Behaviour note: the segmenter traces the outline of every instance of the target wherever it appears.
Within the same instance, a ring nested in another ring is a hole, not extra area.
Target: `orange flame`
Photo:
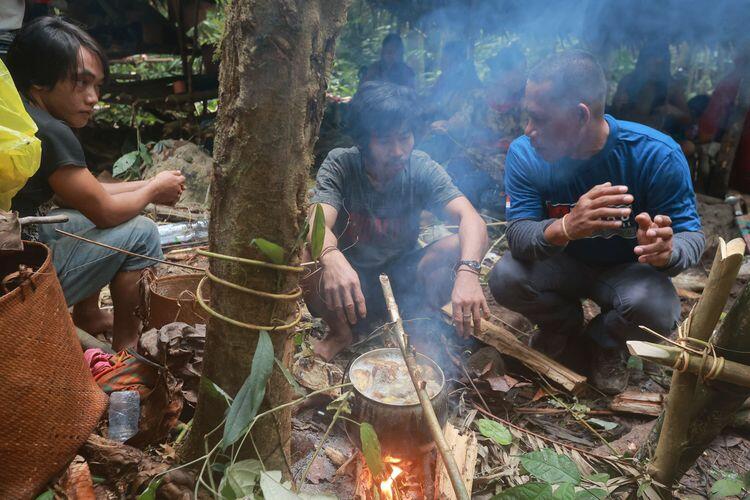
[[[381,482],[380,487],[383,499],[392,500],[393,498],[393,481],[404,471],[396,465],[392,465],[392,470],[391,474],[387,480]]]

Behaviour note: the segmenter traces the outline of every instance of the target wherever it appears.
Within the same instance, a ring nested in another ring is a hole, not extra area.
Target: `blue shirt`
[[[670,137],[644,125],[618,120],[609,115],[604,115],[611,129],[604,148],[588,160],[575,160],[567,157],[550,164],[537,154],[527,136],[520,137],[511,144],[507,157],[505,170],[506,202],[506,217],[508,221],[524,219],[538,220],[560,218],[571,210],[580,197],[596,185],[611,181],[612,185],[625,185],[634,198],[631,213],[620,229],[601,232],[591,237],[570,242],[564,250],[574,258],[595,265],[609,265],[635,261],[637,257],[632,250],[637,244],[635,215],[646,211],[652,218],[657,215],[670,216],[674,232],[700,231],[701,227],[688,165],[680,148]]]

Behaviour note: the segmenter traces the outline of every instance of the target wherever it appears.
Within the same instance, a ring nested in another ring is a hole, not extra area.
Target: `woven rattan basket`
[[[0,254],[0,278],[18,270],[19,264],[31,265],[36,271],[22,286],[0,297],[0,499],[31,498],[57,473],[70,462],[97,424],[107,404],[107,398],[94,381],[87,366],[50,257],[49,249],[42,244],[25,242],[25,251]]]

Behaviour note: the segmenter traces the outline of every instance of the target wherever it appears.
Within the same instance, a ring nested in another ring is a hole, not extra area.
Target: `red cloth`
[[[704,137],[709,137],[715,140],[720,140],[719,134],[725,131],[737,97],[742,76],[735,70],[722,80],[717,86],[712,95],[708,106],[701,117],[699,124],[699,136]],[[730,182],[731,186],[744,192],[750,192],[750,121],[746,115],[742,133],[735,155]]]

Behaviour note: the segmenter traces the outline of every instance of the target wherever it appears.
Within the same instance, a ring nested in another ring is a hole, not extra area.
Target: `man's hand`
[[[489,309],[477,275],[471,272],[458,269],[451,297],[453,313],[453,320],[458,334],[463,338],[468,338],[471,334],[473,320],[474,333],[479,333],[481,326],[481,317],[489,318]]]
[[[172,205],[178,201],[184,189],[185,178],[179,170],[162,171],[154,177],[150,182],[148,186],[152,191],[152,202],[157,204]]]
[[[637,238],[638,244],[634,250],[639,262],[643,263],[647,263],[655,267],[663,267],[668,265],[672,253],[673,241],[673,230],[671,226],[672,222],[668,216],[662,215],[658,215],[652,220],[648,213],[645,212],[638,215],[635,220],[638,224]]]
[[[610,182],[596,186],[580,197],[577,203],[565,219],[566,238],[574,240],[591,236],[600,231],[611,229],[619,229],[622,225],[622,219],[628,218],[631,212],[631,208],[613,208],[619,205],[630,205],[633,201],[633,195],[627,194],[628,186],[612,186]]]
[[[366,306],[358,274],[349,263],[344,255],[337,249],[326,253],[320,260],[322,267],[321,285],[323,289],[321,295],[329,310],[334,311],[342,322],[347,322],[352,325],[357,323],[358,318],[366,318]]]

